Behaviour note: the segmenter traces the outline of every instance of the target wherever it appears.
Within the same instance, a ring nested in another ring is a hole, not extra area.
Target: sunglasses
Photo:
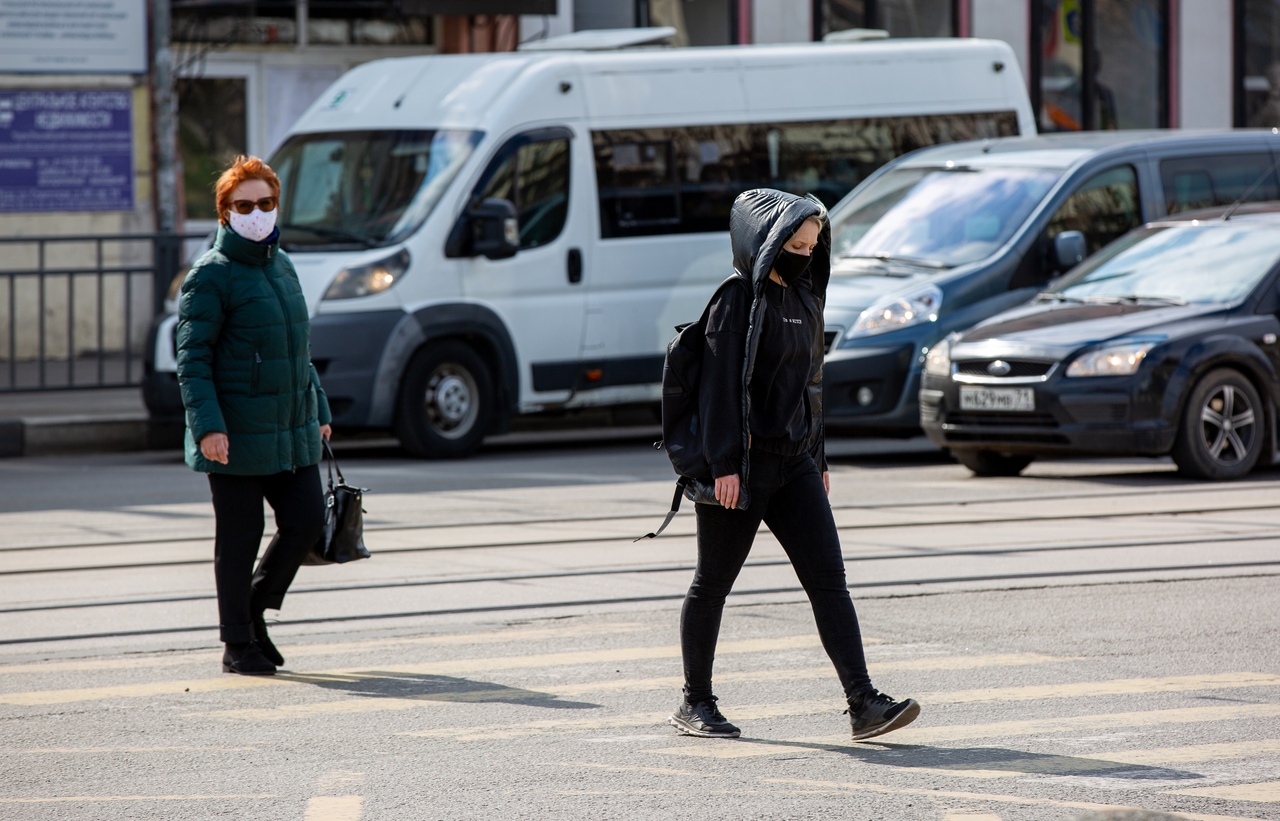
[[[257,200],[234,200],[231,204],[232,208],[238,213],[242,215],[247,215],[252,213],[255,208],[265,213],[273,211],[277,205],[277,197],[268,197]]]

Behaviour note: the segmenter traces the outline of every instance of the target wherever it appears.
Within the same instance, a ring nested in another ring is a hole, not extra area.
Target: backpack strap
[[[653,532],[644,535],[634,540],[633,543],[637,542],[643,539],[653,539],[660,535],[669,525],[680,508],[681,502],[685,489],[690,483],[690,478],[682,476],[677,481],[671,507],[660,527]]]

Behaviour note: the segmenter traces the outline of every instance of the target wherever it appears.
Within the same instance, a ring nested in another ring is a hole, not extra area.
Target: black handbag
[[[325,519],[322,535],[301,564],[308,565],[340,564],[371,557],[363,541],[363,520],[362,495],[367,489],[347,485],[327,440],[322,439],[324,451],[328,466],[328,489],[325,495]],[[335,470],[338,482],[334,483]]]

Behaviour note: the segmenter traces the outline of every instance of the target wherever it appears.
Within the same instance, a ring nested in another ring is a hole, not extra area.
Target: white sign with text
[[[148,65],[146,0],[0,0],[0,73],[113,73],[146,74]]]

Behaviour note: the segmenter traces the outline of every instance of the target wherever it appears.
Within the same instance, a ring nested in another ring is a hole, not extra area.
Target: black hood
[[[823,225],[817,246],[813,252],[808,274],[812,281],[812,291],[820,297],[824,297],[830,277],[831,257],[830,227],[823,206],[815,200],[772,189],[752,189],[736,197],[730,216],[730,235],[735,273],[748,279],[757,291],[768,277],[780,249],[809,217],[820,217]]]

